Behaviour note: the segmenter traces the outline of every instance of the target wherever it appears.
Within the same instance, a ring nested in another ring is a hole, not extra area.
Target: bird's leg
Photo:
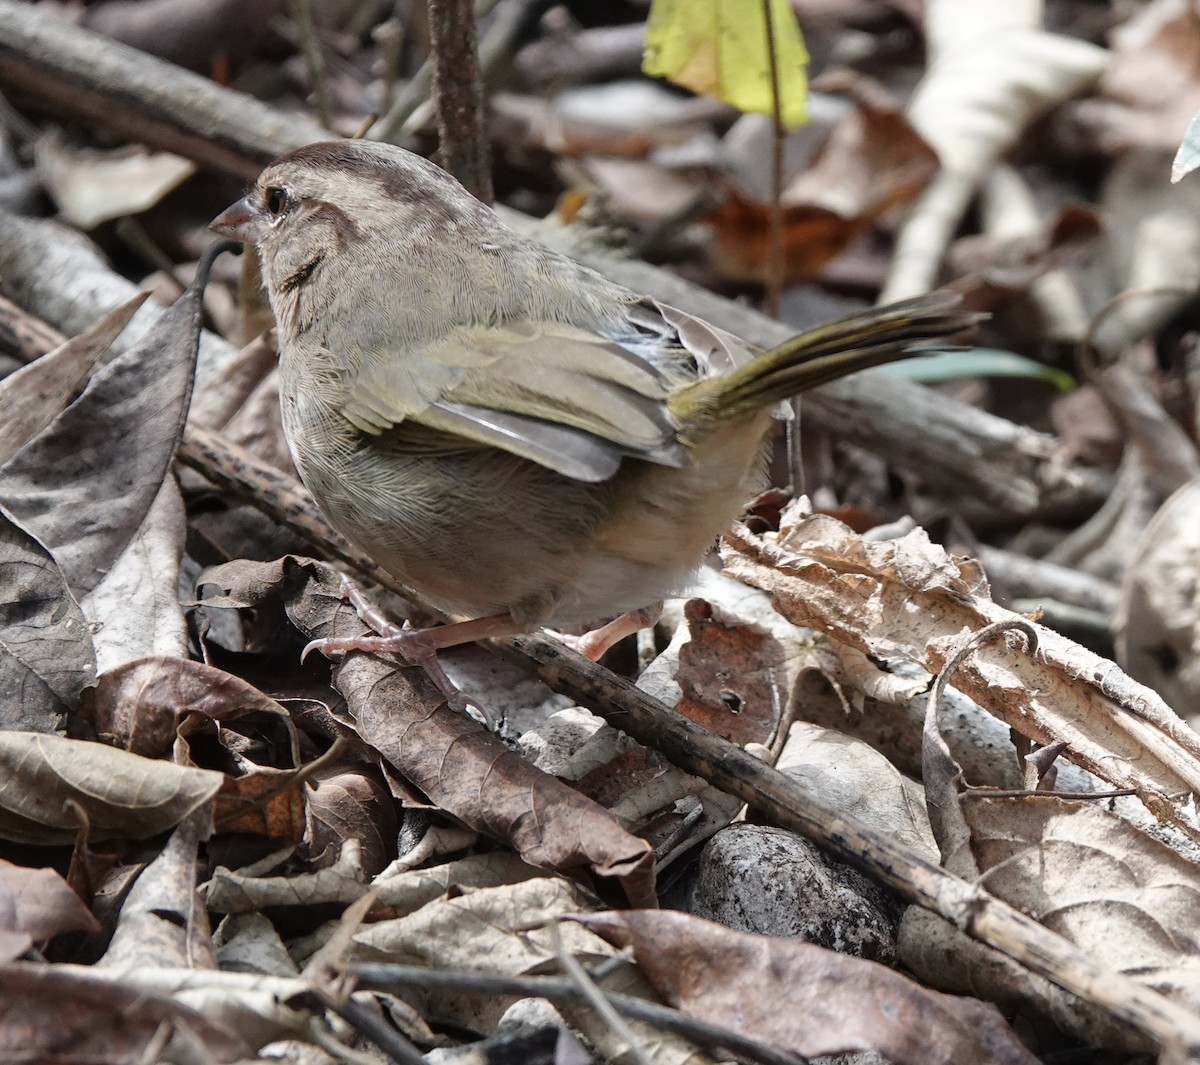
[[[341,591],[362,619],[377,635],[351,638],[330,638],[313,640],[302,650],[302,660],[315,649],[328,656],[354,650],[395,654],[411,664],[422,667],[453,709],[468,713],[471,705],[482,713],[490,727],[492,722],[486,709],[463,694],[445,672],[437,657],[438,650],[492,637],[512,635],[525,630],[508,614],[499,614],[473,620],[423,628],[400,627],[388,620],[354,582],[343,576]]]
[[[570,636],[559,634],[560,638],[579,653],[593,661],[597,661],[613,646],[626,637],[640,630],[654,625],[662,615],[663,603],[656,603],[638,610],[625,613],[605,624],[580,636]]]

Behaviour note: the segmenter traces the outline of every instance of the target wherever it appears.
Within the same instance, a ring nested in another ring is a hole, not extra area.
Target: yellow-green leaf
[[[647,75],[664,77],[697,93],[714,96],[743,111],[773,114],[772,81],[764,0],[653,0],[647,23],[643,70]],[[805,69],[808,59],[798,23],[788,0],[768,0],[776,54],[783,126],[794,127],[806,122],[807,83]]]

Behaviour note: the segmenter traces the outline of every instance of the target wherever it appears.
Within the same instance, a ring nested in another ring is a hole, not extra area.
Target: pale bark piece
[[[143,341],[117,358],[91,379],[83,394],[0,468],[0,499],[16,519],[50,549],[76,593],[89,593],[130,543],[151,506],[170,465],[186,415],[193,379],[200,324],[200,295],[193,287],[169,309]]]
[[[991,602],[981,570],[972,562],[953,559],[918,529],[895,542],[865,542],[833,518],[802,518],[793,510],[778,538],[763,539],[735,531],[725,552],[730,573],[772,592],[782,613],[796,623],[809,625],[868,654],[916,662],[931,672],[939,671],[966,634],[998,621],[1019,617]],[[951,683],[993,714],[1042,745],[1064,739],[1069,745],[1065,757],[1117,787],[1133,787],[1156,814],[1195,832],[1178,797],[1200,790],[1200,737],[1187,728],[1157,694],[1135,683],[1111,662],[1040,626],[1040,651],[1034,658],[999,643],[977,650],[955,673]]]
[[[952,0],[939,0],[926,8],[932,63],[909,101],[908,116],[913,126],[937,152],[943,168],[917,204],[900,233],[882,300],[888,302],[932,289],[943,254],[980,181],[1037,117],[1079,93],[1101,75],[1109,58],[1106,50],[1078,39],[1042,31],[1040,12],[1030,5],[1010,5],[1004,13],[991,4],[959,4]]]
[[[617,878],[634,905],[655,906],[653,854],[648,844],[627,831],[608,810],[534,767],[467,716],[449,710],[421,668],[399,667],[376,656],[352,652],[338,662],[334,682],[345,697],[360,735],[434,803],[474,829],[510,842],[525,860],[538,867],[564,870],[590,866],[598,875]],[[226,588],[225,598],[206,600],[207,605],[250,607],[267,598],[282,597],[290,618],[303,631],[314,638],[360,636],[366,628],[340,592],[341,582],[327,565],[290,556],[275,563],[232,563],[204,572],[200,582]]]
[[[0,599],[0,728],[54,733],[64,728],[68,714],[77,707],[81,691],[95,682],[96,670],[95,654],[87,623],[56,562],[40,542],[21,527],[0,506],[0,586],[5,590]]]
[[[1172,705],[1181,708],[1195,726],[1200,699],[1200,611],[1194,591],[1200,583],[1200,484],[1188,483],[1171,495],[1146,527],[1135,548],[1121,588],[1121,605],[1115,621],[1117,659],[1132,676],[1161,694]]]
[[[0,838],[27,843],[43,844],[70,843],[83,825],[73,806],[80,807],[93,839],[148,838],[172,827],[212,799],[226,778],[222,773],[147,759],[97,743],[26,732],[0,732]]]
[[[35,943],[46,941],[63,932],[72,931],[101,932],[101,926],[84,903],[57,872],[50,868],[38,869],[28,868],[0,859],[0,964],[10,962]]]
[[[69,337],[84,332],[106,314],[138,295],[138,288],[111,268],[94,244],[78,231],[56,221],[21,217],[0,210],[0,290],[7,298]],[[166,310],[154,300],[141,307],[111,347],[120,354],[142,342]],[[197,376],[202,380],[234,357],[235,351],[225,340],[207,331],[201,331]],[[8,10],[0,10],[0,21],[7,19]]]
[[[640,968],[669,1003],[689,1014],[722,1024],[781,1049],[808,1056],[876,1049],[897,1065],[1033,1065],[1037,1060],[1017,1039],[993,1005],[930,991],[877,963],[841,955],[807,943],[741,933],[681,912],[619,912],[610,911],[576,918],[619,946],[632,946]]]

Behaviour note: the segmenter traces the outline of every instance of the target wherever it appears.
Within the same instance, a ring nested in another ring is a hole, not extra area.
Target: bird
[[[768,432],[782,400],[856,370],[894,360],[968,328],[978,319],[953,292],[942,290],[816,327],[764,353],[695,316],[624,287],[547,246],[516,233],[442,168],[400,147],[364,140],[334,140],[301,146],[268,164],[248,193],[212,221],[211,231],[255,247],[277,331],[282,422],[295,469],[330,522],[392,576],[459,620],[427,628],[380,631],[377,636],[315,642],[324,652],[391,651],[426,665],[445,690],[436,651],[476,639],[605,623],[578,640],[578,648],[591,659],[655,616],[662,599],[683,593],[715,541],[763,483]]]

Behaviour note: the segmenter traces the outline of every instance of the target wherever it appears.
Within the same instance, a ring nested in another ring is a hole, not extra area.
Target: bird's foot
[[[348,638],[329,638],[313,640],[306,645],[301,654],[302,662],[311,651],[319,651],[328,657],[358,651],[396,655],[409,664],[420,666],[445,698],[450,708],[478,720],[493,731],[499,726],[487,708],[461,691],[446,673],[438,658],[438,650],[495,635],[510,635],[516,628],[510,616],[501,615],[465,622],[425,628],[413,628],[406,622],[401,627],[390,621],[353,581],[343,575],[341,591],[363,621],[377,635]]]

